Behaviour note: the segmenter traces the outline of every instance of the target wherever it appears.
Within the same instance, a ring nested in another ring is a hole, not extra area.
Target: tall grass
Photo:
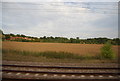
[[[26,51],[22,50],[24,51],[13,50],[9,50],[3,49],[2,52],[3,54],[7,53],[10,54],[8,53],[18,54],[26,56],[27,56],[42,57],[40,56],[48,58],[61,59],[79,59],[83,60],[88,59],[100,59],[99,56],[85,56],[87,55],[82,56],[80,55],[67,52],[56,52],[52,51],[40,52],[34,52]],[[14,56],[13,55],[13,57],[14,57]]]

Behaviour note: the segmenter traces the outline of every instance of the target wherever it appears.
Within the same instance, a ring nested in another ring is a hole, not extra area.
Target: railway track
[[[2,67],[2,71],[1,73],[3,77],[3,79],[10,79],[15,80],[19,79],[24,80],[66,80],[64,81],[69,80],[76,80],[80,81],[85,80],[83,81],[88,80],[99,80],[97,81],[102,80],[100,81],[107,80],[105,81],[109,80],[116,81],[120,78],[120,74],[118,70],[120,69],[120,68],[119,68],[115,66],[108,67],[104,66],[99,66],[101,67],[95,66],[51,66],[35,65],[29,65],[13,64],[3,64]]]

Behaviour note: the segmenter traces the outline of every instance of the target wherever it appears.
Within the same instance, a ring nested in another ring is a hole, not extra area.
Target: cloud
[[[118,2],[120,0],[98,0],[100,1],[96,0],[4,0],[1,2]]]
[[[70,4],[62,2],[63,3],[9,3],[3,3],[3,20],[4,26],[3,24],[3,29],[5,33],[20,33],[33,36],[39,36],[37,37],[44,36],[58,36],[73,37],[79,37],[83,38],[94,37],[100,37],[98,36],[105,37],[109,37],[114,38],[112,37],[117,37],[117,14],[106,14],[96,13],[92,10],[94,10],[93,6],[91,9],[91,6],[89,8],[84,6],[84,7],[80,5],[86,5],[82,3],[70,3]],[[105,5],[101,5],[104,7],[105,7]],[[94,3],[90,4],[92,5]],[[113,34],[110,33],[112,32]],[[97,8],[99,8],[98,6]]]

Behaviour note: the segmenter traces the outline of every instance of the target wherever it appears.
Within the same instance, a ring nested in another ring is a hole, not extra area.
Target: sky
[[[38,37],[49,36],[58,37],[77,38],[75,37],[84,38],[90,38],[101,37],[114,38],[118,37],[118,25],[117,0],[113,0],[117,2],[79,2],[78,0],[68,1],[58,0],[55,2],[52,1],[52,0],[49,2],[35,2],[37,1],[29,2],[13,2],[13,0],[10,0],[9,2],[6,0],[4,1],[6,2],[1,2],[0,5],[1,9],[0,10],[1,14],[0,12],[0,23],[2,24],[1,28],[3,31],[5,33],[22,34],[30,36]],[[88,1],[90,0],[85,0]],[[33,0],[29,0],[31,1]]]

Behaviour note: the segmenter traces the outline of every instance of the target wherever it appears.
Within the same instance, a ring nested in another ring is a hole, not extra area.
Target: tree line
[[[105,38],[100,37],[98,38],[94,38],[80,39],[79,37],[73,38],[59,37],[55,37],[51,36],[49,37],[45,36],[41,37],[36,37],[28,36],[21,34],[15,34],[17,35],[13,34],[6,34],[2,33],[3,37],[2,35],[2,39],[3,41],[11,38],[12,37],[24,37],[22,38],[26,37],[31,39],[32,40],[22,39],[17,39],[11,40],[9,41],[14,41],[29,42],[45,42],[60,43],[73,43],[88,44],[104,44],[108,41],[112,42],[111,43],[111,44],[116,45],[120,45],[120,38],[112,38],[114,39],[107,38],[103,37]]]

